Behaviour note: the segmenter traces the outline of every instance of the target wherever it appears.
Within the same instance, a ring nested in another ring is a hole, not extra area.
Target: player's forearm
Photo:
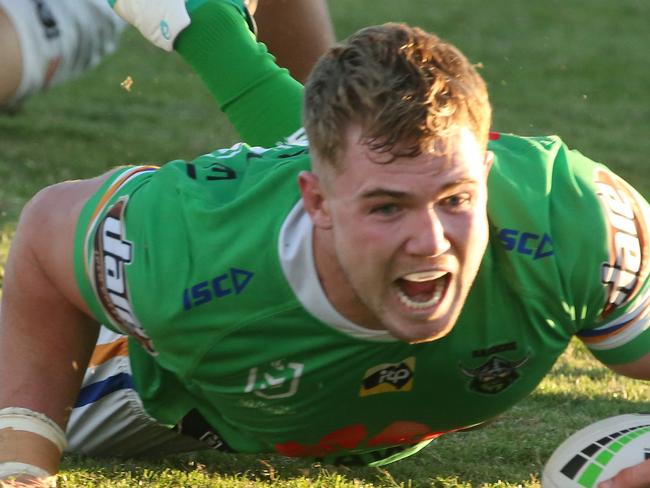
[[[278,67],[263,45],[255,41],[240,13],[230,5],[209,0],[190,14],[193,23],[178,36],[175,46],[176,50],[199,74],[244,141],[252,145],[269,146],[288,136],[301,126],[302,99],[303,87],[292,78],[287,71]]]
[[[12,318],[13,314],[3,313],[0,326],[0,478],[18,472],[26,472],[39,477],[56,474],[61,454],[65,446],[64,426],[77,394],[86,358],[83,352],[74,355],[75,346],[81,339],[64,332],[57,335],[60,323],[45,316],[48,310],[47,303],[31,304],[36,309],[43,306],[42,312],[34,314],[40,316],[32,325]],[[3,302],[3,311],[11,309],[15,301],[11,297],[11,286],[4,293],[10,295]]]
[[[619,374],[632,378],[644,380],[650,380],[650,353],[646,353],[643,357],[635,361],[619,365],[614,365],[608,364],[607,366],[614,371]]]
[[[62,452],[66,445],[64,431],[65,423],[74,403],[87,359],[87,353],[78,344],[83,341],[92,345],[92,332],[84,326],[78,330],[81,336],[71,337],[76,328],[73,323],[60,328],[61,323],[44,317],[48,310],[46,303],[32,304],[33,308],[44,307],[33,327],[26,327],[24,322],[3,317],[1,326],[0,345],[0,478],[16,473],[25,472],[40,478],[56,474]],[[3,302],[3,309],[12,307],[10,299]],[[68,332],[56,333],[69,327]]]
[[[75,207],[62,198],[69,189],[61,188],[57,191],[42,192],[24,210],[14,238],[5,271],[2,303],[0,313],[0,477],[6,477],[14,473],[26,472],[41,477],[56,472],[65,441],[63,430],[77,396],[84,371],[95,342],[98,327],[70,299],[69,290],[74,288],[73,281],[61,282],[60,275],[72,275],[70,243],[74,234]]]

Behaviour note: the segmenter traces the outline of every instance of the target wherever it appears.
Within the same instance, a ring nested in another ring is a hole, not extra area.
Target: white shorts
[[[23,71],[20,85],[16,93],[8,103],[13,106],[22,99],[75,76],[96,65],[105,55],[114,51],[121,32],[126,24],[112,10],[106,0],[0,0],[0,7],[12,22],[19,38],[23,63]]]
[[[134,389],[127,348],[127,338],[102,327],[97,344],[84,378],[82,388],[71,415],[66,432],[69,446],[66,451],[98,456],[127,457],[160,455],[206,449],[206,444],[193,438],[179,434],[167,426],[160,424],[145,412],[141,400]]]

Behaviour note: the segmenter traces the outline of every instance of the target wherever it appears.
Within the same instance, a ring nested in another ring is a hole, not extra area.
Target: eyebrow
[[[398,199],[407,198],[410,194],[404,191],[393,190],[386,188],[378,187],[363,192],[360,196],[363,199],[367,199],[387,197]],[[471,178],[460,178],[462,179],[455,180],[444,185],[440,189],[439,194],[465,184],[470,184],[475,185],[479,183],[476,180]]]
[[[389,197],[397,199],[404,198],[408,196],[407,192],[391,190],[382,188],[376,188],[364,192],[360,195],[362,199],[368,199],[384,197]]]

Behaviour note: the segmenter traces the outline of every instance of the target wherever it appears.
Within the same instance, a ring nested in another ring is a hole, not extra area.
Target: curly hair
[[[373,150],[387,155],[389,161],[399,156],[416,156],[425,151],[435,151],[436,144],[462,125],[468,126],[481,144],[486,145],[492,115],[486,85],[474,67],[458,49],[435,35],[403,24],[389,23],[383,25],[365,28],[350,37],[344,44],[333,47],[317,63],[306,84],[303,120],[312,151],[320,158],[336,168],[343,148],[345,129],[352,123],[359,123],[363,130],[363,142]]]

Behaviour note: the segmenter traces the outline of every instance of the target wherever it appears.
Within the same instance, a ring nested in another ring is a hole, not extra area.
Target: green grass
[[[480,68],[490,87],[497,130],[527,134],[559,134],[566,142],[592,158],[607,163],[645,195],[650,195],[650,171],[646,170],[650,146],[650,79],[647,26],[650,4],[641,0],[557,0],[518,2],[502,0],[330,0],[338,36],[343,37],[362,26],[394,20],[422,26],[459,45]],[[59,486],[146,487],[210,486],[241,487],[393,487],[397,486],[470,487],[538,487],[540,470],[552,450],[573,431],[600,418],[627,412],[650,411],[650,387],[645,383],[616,377],[596,364],[581,346],[573,345],[534,394],[484,429],[446,436],[418,455],[383,469],[356,469],[316,466],[272,456],[239,456],[205,453],[146,461],[97,460],[66,456]],[[64,179],[87,177],[124,162],[162,162],[179,157],[189,158],[236,141],[236,136],[200,82],[175,55],[167,55],[145,43],[134,31],[125,34],[118,52],[93,71],[79,79],[30,100],[16,116],[0,118],[0,261],[4,259],[20,209],[27,199],[42,186]],[[119,83],[129,75],[135,80],[131,93],[122,89]]]
[[[197,487],[220,486],[234,488],[276,486],[284,488],[319,486],[326,488],[430,486],[440,488],[490,487],[494,488],[539,487],[540,472],[545,461],[556,446],[573,432],[594,421],[608,416],[634,412],[650,412],[650,385],[614,375],[601,367],[590,356],[583,346],[576,342],[572,344],[534,394],[486,427],[472,431],[444,436],[420,454],[382,469],[321,466],[274,456],[233,455],[217,453],[196,453],[159,460],[144,460],[111,461],[72,457],[65,458],[61,487],[98,486],[114,488],[132,486],[161,487]]]

